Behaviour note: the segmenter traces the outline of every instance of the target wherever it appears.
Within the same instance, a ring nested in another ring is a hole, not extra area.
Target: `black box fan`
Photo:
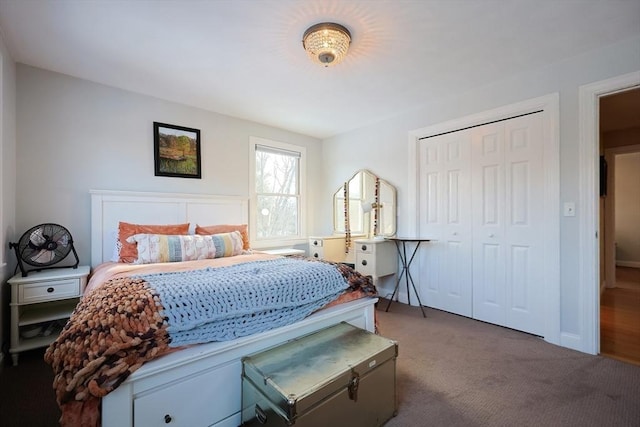
[[[45,223],[33,227],[24,233],[17,243],[9,243],[9,248],[15,250],[16,257],[23,277],[27,276],[29,271],[38,271],[53,268],[57,268],[70,267],[77,268],[79,261],[77,253],[73,245],[73,240],[69,231],[64,227],[60,225],[51,223]],[[71,251],[75,257],[75,264],[59,266],[56,265],[67,257]],[[35,268],[27,269],[26,264]]]

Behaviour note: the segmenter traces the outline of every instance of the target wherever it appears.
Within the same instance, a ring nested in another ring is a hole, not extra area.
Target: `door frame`
[[[544,204],[546,208],[544,214],[545,229],[544,250],[544,279],[542,283],[544,298],[547,302],[544,315],[546,322],[543,328],[545,341],[559,345],[560,335],[560,275],[559,258],[560,242],[559,215],[560,211],[559,204],[559,93],[551,94],[467,116],[409,131],[408,136],[408,197],[407,232],[412,236],[429,237],[421,236],[418,218],[419,174],[418,146],[420,138],[463,129],[538,111],[542,111],[543,119]],[[421,262],[420,256],[417,262]]]
[[[599,199],[599,164],[600,148],[599,125],[599,99],[603,96],[625,91],[640,86],[640,71],[580,86],[579,91],[579,133],[580,137],[579,154],[579,170],[580,216],[579,272],[580,294],[580,330],[578,334],[563,334],[561,345],[591,354],[598,354],[600,350],[600,265],[599,230],[600,226]]]

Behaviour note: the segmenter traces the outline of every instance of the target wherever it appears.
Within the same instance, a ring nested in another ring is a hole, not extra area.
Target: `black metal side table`
[[[393,299],[397,292],[403,276],[404,276],[407,290],[407,296],[409,305],[411,304],[410,299],[410,294],[409,283],[411,283],[423,315],[426,319],[426,315],[414,282],[410,272],[410,266],[422,242],[429,242],[431,239],[417,238],[406,238],[394,237],[385,239],[394,241],[402,266],[402,270],[398,277],[393,293],[389,301],[385,311],[388,311]],[[415,247],[410,257],[407,257],[407,243],[415,243]]]

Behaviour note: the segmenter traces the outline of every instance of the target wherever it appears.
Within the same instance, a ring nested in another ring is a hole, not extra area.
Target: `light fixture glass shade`
[[[333,23],[321,23],[313,26],[306,30],[303,37],[303,45],[310,58],[315,62],[323,65],[326,67],[335,65],[341,62],[345,57],[351,41],[351,35],[349,31],[341,25]]]

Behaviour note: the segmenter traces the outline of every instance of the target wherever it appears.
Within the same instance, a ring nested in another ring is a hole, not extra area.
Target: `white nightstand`
[[[46,346],[53,342],[60,331],[60,327],[56,328],[53,322],[68,319],[76,305],[85,288],[90,270],[89,266],[80,266],[76,268],[57,268],[37,272],[32,270],[25,278],[19,273],[7,281],[11,286],[11,314],[10,331],[11,341],[10,352],[12,356],[14,366],[18,364],[18,352]],[[33,330],[39,326],[41,330]]]
[[[289,256],[300,255],[304,256],[305,255],[305,251],[300,249],[286,248],[279,248],[281,249],[277,249],[263,250],[259,252],[261,252],[273,255]]]

